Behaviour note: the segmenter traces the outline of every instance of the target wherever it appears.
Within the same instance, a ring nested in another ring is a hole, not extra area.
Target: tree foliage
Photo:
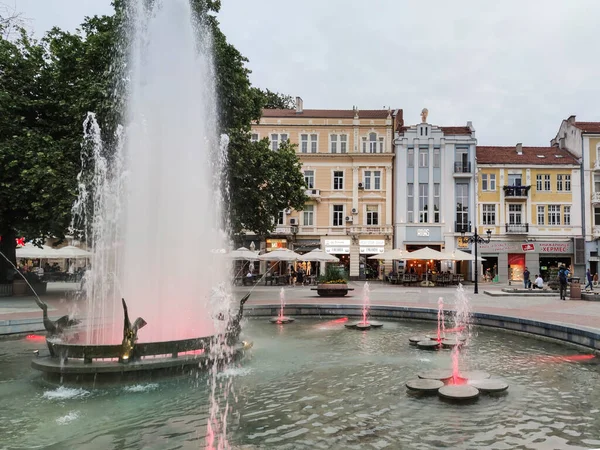
[[[295,100],[292,96],[276,92],[271,91],[268,89],[264,90],[260,90],[263,98],[263,108],[270,109],[296,109],[296,104]]]

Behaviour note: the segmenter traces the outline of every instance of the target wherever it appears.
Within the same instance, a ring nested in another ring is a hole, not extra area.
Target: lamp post
[[[477,228],[475,226],[474,234],[473,236],[465,237],[465,231],[464,227],[461,231],[462,238],[467,240],[467,242],[475,244],[474,245],[475,266],[474,275],[475,279],[474,290],[474,294],[478,294],[478,244],[486,244],[490,242],[492,232],[489,228],[486,232],[487,240],[478,235]]]

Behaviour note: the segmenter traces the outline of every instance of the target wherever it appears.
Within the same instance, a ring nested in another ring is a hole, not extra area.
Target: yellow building
[[[296,144],[307,186],[307,194],[310,199],[302,211],[287,210],[280,213],[275,232],[264,243],[267,251],[279,247],[291,248],[301,253],[316,248],[320,248],[338,257],[349,272],[351,277],[379,277],[378,262],[367,258],[393,247],[393,213],[392,209],[393,175],[393,131],[396,125],[402,121],[402,110],[360,110],[356,108],[349,110],[304,109],[302,99],[296,98],[296,110],[265,109],[260,122],[252,126],[252,140],[268,138],[275,152],[282,141],[288,140]]]
[[[574,263],[574,252],[573,237],[581,234],[581,223],[580,166],[576,158],[569,152],[556,146],[550,147],[526,147],[519,144],[515,147],[499,147],[477,146],[478,207],[477,228],[479,235],[485,236],[488,229],[492,231],[492,238],[489,244],[479,244],[480,253],[485,260],[483,266],[498,274],[500,281],[522,280],[525,267],[530,271],[532,280],[537,273],[547,280],[561,263],[570,266]]]

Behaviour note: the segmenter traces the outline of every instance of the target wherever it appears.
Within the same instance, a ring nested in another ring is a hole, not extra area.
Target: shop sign
[[[526,244],[522,244],[522,248],[523,252],[534,251],[535,251],[535,246],[533,243],[530,243]]]
[[[325,247],[325,252],[331,254],[350,254],[350,248],[348,247]]]
[[[430,230],[428,229],[417,229],[417,236],[422,237],[429,237],[430,235]]]
[[[489,243],[483,243],[478,245],[478,247],[481,251],[502,253],[503,252],[515,252],[522,251],[521,247],[515,242],[491,242]]]
[[[362,246],[385,246],[385,241],[383,240],[359,240],[359,245]]]
[[[384,247],[365,247],[361,246],[359,250],[361,255],[362,254],[375,254],[384,253]]]
[[[572,242],[560,242],[558,243],[538,243],[540,253],[554,253],[569,254],[573,252],[572,247]]]
[[[287,248],[287,240],[285,239],[266,239],[266,250],[267,252],[283,248]]]
[[[469,238],[467,237],[458,237],[457,240],[457,247],[460,249],[465,249],[469,248]]]
[[[325,246],[350,246],[350,240],[324,240]]]

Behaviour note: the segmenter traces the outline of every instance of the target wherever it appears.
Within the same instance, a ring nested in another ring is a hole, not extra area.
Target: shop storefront
[[[479,244],[479,252],[486,261],[483,263],[484,269],[490,268],[491,272],[497,274],[499,282],[514,281],[522,281],[526,266],[533,278],[536,274],[541,274],[543,279],[547,281],[555,276],[559,266],[563,264],[568,267],[572,266],[573,260],[573,241],[548,242],[540,241],[527,242],[519,241],[491,241],[489,244]],[[493,269],[497,265],[497,272]]]
[[[383,268],[382,262],[376,259],[370,259],[369,257],[384,253],[385,249],[385,239],[361,239],[359,242],[359,279],[376,279],[381,278],[381,274],[380,267]]]
[[[334,255],[340,259],[339,265],[342,265],[347,272],[350,268],[350,253],[351,239],[324,239],[324,250],[328,253]]]
[[[269,238],[267,239],[266,240],[266,246],[265,250],[268,252],[279,249],[283,249],[287,248],[287,239]]]

